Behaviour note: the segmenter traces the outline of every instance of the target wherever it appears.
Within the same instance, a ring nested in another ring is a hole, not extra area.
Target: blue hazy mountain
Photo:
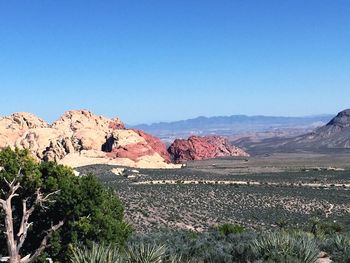
[[[164,139],[176,137],[185,137],[192,134],[203,135],[207,135],[212,134],[230,136],[237,134],[241,134],[255,132],[265,132],[278,129],[299,129],[303,130],[321,126],[327,123],[334,115],[325,114],[323,115],[296,117],[270,116],[251,116],[243,115],[221,116],[207,117],[201,116],[196,118],[171,122],[162,122],[150,124],[143,124],[131,126],[134,128],[140,129],[155,135]]]

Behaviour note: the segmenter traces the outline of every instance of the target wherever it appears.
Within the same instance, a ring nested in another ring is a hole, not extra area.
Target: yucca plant
[[[180,256],[174,256],[170,257],[167,261],[164,262],[171,263],[190,263],[190,261],[184,259]]]
[[[121,263],[125,262],[123,258],[120,254],[118,250],[115,249],[110,246],[98,245],[100,244],[93,243],[92,247],[90,249],[86,247],[74,247],[72,250],[71,263]]]
[[[327,251],[331,256],[331,260],[332,258],[333,262],[350,263],[350,237],[345,235],[343,235],[337,234],[327,240],[323,245],[326,252]]]
[[[318,246],[314,240],[306,236],[292,236],[284,232],[280,232],[276,233],[271,233],[264,235],[257,239],[253,241],[252,248],[258,258],[274,262],[290,262],[311,263],[315,263],[317,259],[319,252]]]
[[[335,235],[334,240],[334,244],[338,250],[350,250],[350,238],[346,236],[342,235]]]
[[[166,247],[163,245],[151,245],[142,243],[138,245],[130,245],[127,250],[126,252],[128,260],[128,262],[133,263],[159,263],[164,262],[163,260],[166,256]]]

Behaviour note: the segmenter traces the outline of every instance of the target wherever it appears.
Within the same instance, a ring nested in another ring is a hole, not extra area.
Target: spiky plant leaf
[[[315,263],[317,259],[319,252],[316,242],[312,239],[306,236],[292,236],[286,233],[282,232],[272,233],[264,235],[252,242],[252,247],[255,252],[257,257],[264,260],[276,262],[290,262],[311,263]]]
[[[152,245],[141,243],[141,244],[136,246],[134,245],[129,246],[129,247],[126,252],[128,258],[128,262],[137,263],[161,263],[163,259],[166,255],[166,247],[163,245],[158,246],[156,245]]]
[[[124,261],[123,257],[122,257],[118,251],[110,246],[98,245],[100,244],[93,243],[91,250],[86,247],[74,247],[72,250],[71,263],[123,263]]]

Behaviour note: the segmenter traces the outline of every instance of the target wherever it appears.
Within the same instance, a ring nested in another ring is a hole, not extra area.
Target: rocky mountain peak
[[[17,129],[26,130],[36,128],[43,128],[48,127],[48,123],[47,123],[33,114],[25,112],[17,112],[10,115],[11,116],[1,117],[0,120],[0,126],[3,127],[11,129]]]
[[[350,109],[346,109],[346,110],[339,112],[336,117],[335,117],[325,126],[337,126],[343,128],[350,127]]]
[[[71,110],[66,112],[56,121],[50,126],[53,128],[64,129],[74,131],[81,129],[101,129],[105,131],[109,129],[124,129],[125,127],[121,120],[118,118],[111,119],[101,116],[95,114],[90,111],[82,109],[83,110]]]
[[[251,152],[260,153],[269,151],[272,152],[285,152],[306,151],[317,152],[321,150],[324,151],[332,149],[350,149],[350,109],[347,109],[340,112],[324,126],[322,126],[311,132],[293,137],[284,138],[280,137],[268,138],[259,142],[255,142],[249,139],[234,142],[238,145],[247,149]]]

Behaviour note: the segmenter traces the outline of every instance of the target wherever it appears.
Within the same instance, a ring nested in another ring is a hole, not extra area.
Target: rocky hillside
[[[168,151],[172,157],[175,163],[182,163],[191,160],[198,160],[209,159],[218,157],[233,156],[250,156],[241,149],[234,146],[230,144],[228,140],[222,137],[218,136],[207,136],[203,137],[195,136],[190,136],[187,140],[183,139],[176,139],[173,143],[168,149]]]
[[[67,112],[55,122],[50,124],[30,113],[15,113],[9,116],[0,118],[0,148],[11,147],[27,148],[37,159],[56,161],[60,163],[75,167],[92,164],[116,164],[134,167],[153,168],[171,168],[175,166],[170,163],[170,156],[167,151],[165,146],[159,139],[141,131],[133,129],[126,129],[123,123],[118,118],[110,119],[102,116],[98,116],[86,110],[75,110]]]
[[[254,152],[271,151],[285,151],[308,150],[312,151],[338,149],[350,149],[350,108],[339,113],[325,125],[309,133],[291,138],[272,138],[260,141],[255,141],[250,138],[241,139],[234,142],[239,146]]]

